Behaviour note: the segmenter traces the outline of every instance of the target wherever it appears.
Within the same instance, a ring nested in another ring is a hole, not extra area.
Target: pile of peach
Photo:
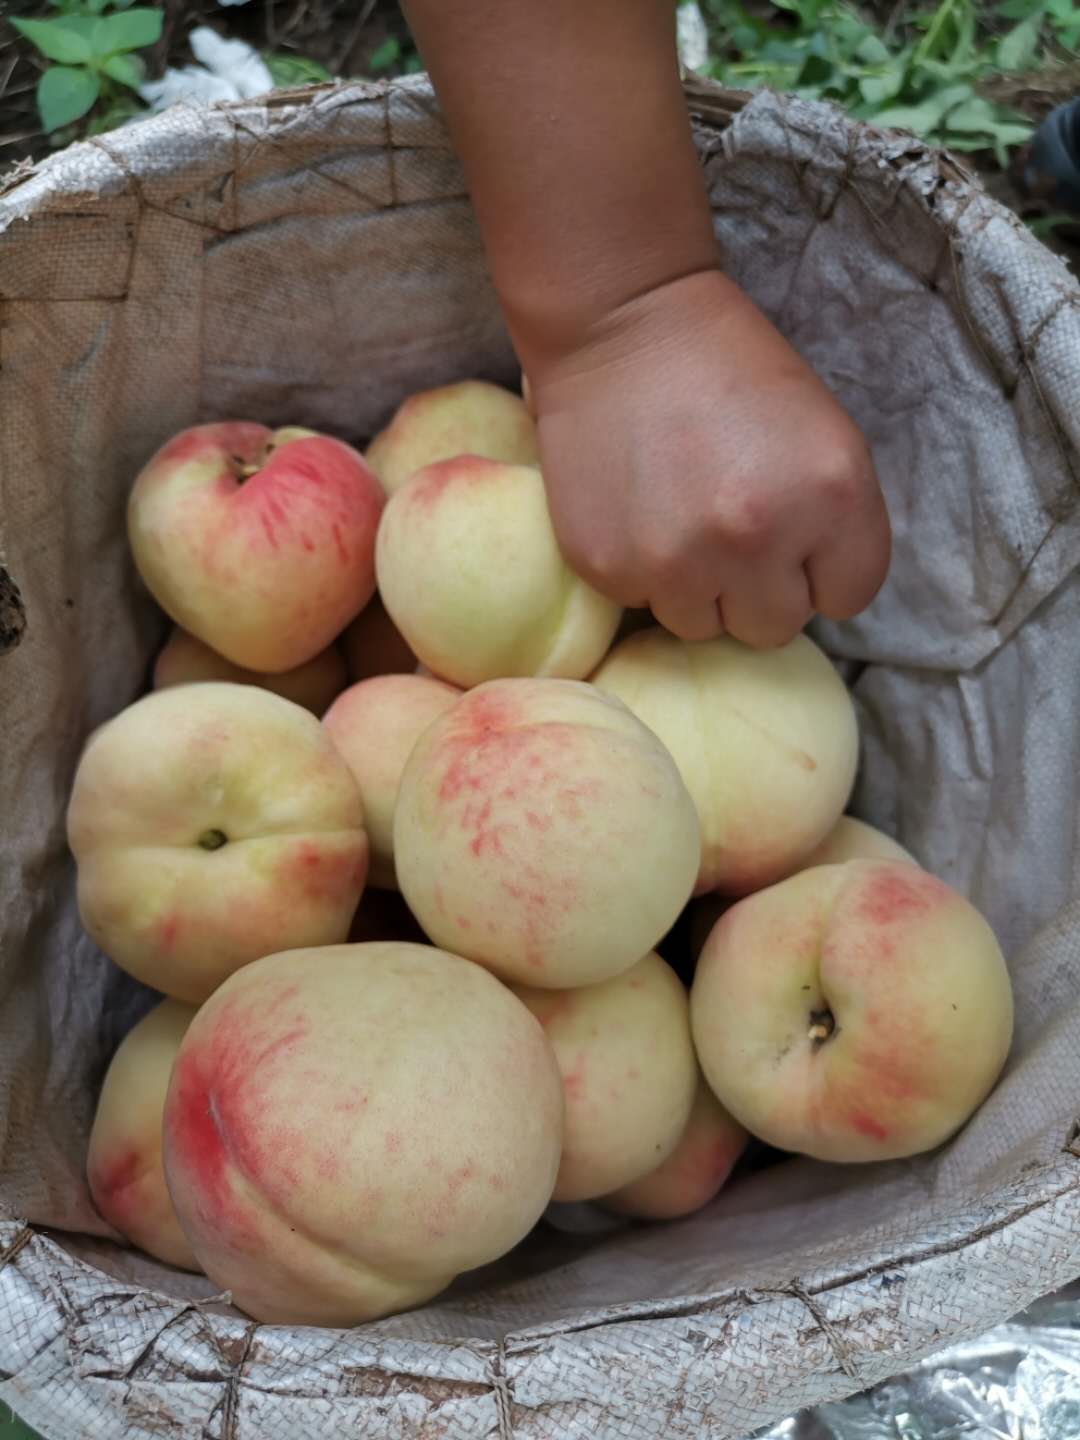
[[[140,577],[177,627],[155,663],[154,688],[93,733],[80,759],[67,818],[83,926],[107,957],[165,997],[124,1039],[105,1078],[90,1143],[88,1178],[98,1210],[121,1235],[172,1265],[202,1270],[256,1319],[345,1326],[419,1304],[525,1238],[552,1200],[592,1201],[633,1218],[675,1219],[711,1201],[752,1135],[779,1149],[839,1163],[897,1159],[940,1145],[965,1122],[996,1082],[1011,1043],[1012,1005],[1007,970],[991,929],[973,907],[879,832],[843,815],[856,773],[858,738],[853,701],[826,656],[804,635],[778,650],[753,651],[728,638],[689,644],[627,616],[568,569],[551,529],[532,419],[520,397],[477,381],[409,398],[364,457],[329,436],[240,422],[194,427],[163,446],[134,481],[127,518]],[[690,990],[657,952],[687,905],[699,955]]]

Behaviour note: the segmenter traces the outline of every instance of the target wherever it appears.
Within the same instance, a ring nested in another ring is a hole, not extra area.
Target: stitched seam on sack
[[[488,1373],[495,1404],[498,1440],[514,1440],[513,1409],[513,1400],[510,1381],[506,1373],[505,1363],[506,1353],[504,1340],[499,1342],[488,1367]]]
[[[221,1440],[236,1440],[239,1409],[239,1393],[243,1368],[246,1364],[256,1331],[259,1327],[257,1322],[252,1322],[247,1329],[239,1358],[232,1367],[226,1381],[221,1410],[222,1415]]]
[[[1033,1213],[1080,1191],[1079,1175],[1053,1193],[1019,1207],[1002,1218],[968,1232],[958,1241],[939,1242],[924,1249],[896,1255],[804,1290],[812,1298],[832,1293],[879,1275],[914,1266],[948,1255],[961,1253],[972,1245],[1004,1230]],[[526,1350],[552,1335],[561,1336],[606,1328],[613,1325],[642,1323],[653,1319],[684,1318],[710,1313],[735,1300],[743,1300],[742,1313],[777,1297],[800,1298],[787,1288],[752,1290],[738,1288],[731,1291],[656,1306],[648,1310],[612,1316],[510,1338],[507,1344],[507,1354]],[[1066,1145],[1063,1151],[1080,1162],[1080,1149]]]
[[[808,1292],[797,1278],[790,1283],[789,1292],[802,1302],[810,1314],[813,1320],[826,1339],[841,1370],[850,1380],[859,1381],[858,1370],[837,1330],[828,1319],[813,1297]]]
[[[14,1260],[33,1237],[35,1232],[30,1225],[25,1224],[21,1230],[17,1232],[13,1239],[0,1253],[0,1270],[4,1269],[6,1265]]]

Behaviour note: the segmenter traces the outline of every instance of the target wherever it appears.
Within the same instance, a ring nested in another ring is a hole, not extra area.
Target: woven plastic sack
[[[817,630],[854,688],[864,739],[856,806],[986,911],[1010,959],[1019,1013],[1014,1055],[994,1095],[956,1140],[926,1158],[866,1168],[788,1161],[743,1180],[690,1220],[581,1236],[542,1226],[511,1258],[462,1280],[425,1309],[347,1331],[256,1326],[208,1288],[118,1246],[91,1208],[81,1173],[96,1087],[117,1038],[151,1001],[80,934],[62,818],[76,759],[89,730],[141,693],[163,624],[134,578],[122,525],[126,494],[137,468],[169,433],[194,422],[233,416],[309,425],[362,441],[410,390],[464,376],[517,379],[461,178],[425,80],[294,93],[210,111],[181,109],[66,151],[0,193],[0,635],[0,845],[0,1396],[52,1440],[122,1436],[135,1440],[329,1440],[333,1437],[730,1437],[884,1378],[948,1341],[975,1334],[1080,1273],[1080,707],[1076,702],[1080,657],[1080,292],[1061,265],[954,163],[908,137],[876,133],[824,107],[763,95],[750,103],[695,84],[688,96],[726,265],[835,389],[871,439],[896,530],[893,576],[872,609],[853,623]]]

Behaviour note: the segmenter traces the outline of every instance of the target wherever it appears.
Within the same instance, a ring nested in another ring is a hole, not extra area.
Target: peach
[[[699,1078],[690,1116],[674,1150],[661,1164],[644,1176],[601,1198],[599,1202],[605,1209],[634,1218],[660,1220],[679,1218],[702,1208],[721,1190],[746,1146],[748,1133],[731,1117],[712,1093],[703,1078]]]
[[[602,658],[618,625],[621,609],[574,575],[561,555],[550,518],[542,477],[536,468],[465,456],[427,466],[393,496],[387,505],[376,544],[376,566],[380,593],[390,615],[419,660],[444,679],[466,688],[494,678],[540,675],[583,679]]]
[[[555,1201],[581,1201],[595,1198],[643,1177],[672,1152],[690,1117],[698,1070],[691,1038],[686,990],[658,954],[649,953],[628,970],[601,983],[564,990],[515,987],[514,992],[540,1022],[552,1046],[561,1073],[565,1099],[564,1139],[561,1161],[553,1195]]]
[[[219,680],[258,686],[277,694],[321,716],[336,696],[344,689],[346,681],[345,660],[333,645],[298,667],[276,674],[257,673],[237,666],[182,629],[176,627],[154,663],[153,688],[160,690],[176,685],[211,680]]]
[[[271,1323],[349,1326],[425,1302],[459,1273],[496,1259],[528,1234],[548,1203],[557,1173],[562,1135],[562,1089],[553,1053],[539,1025],[518,1000],[480,967],[425,945],[375,943],[293,951],[263,959],[234,974],[204,1006],[190,1027],[175,1065],[164,1118],[164,1160],[169,1189],[186,1234],[206,1274],[255,1319]]]
[[[178,999],[200,1003],[235,969],[283,947],[343,942],[364,885],[369,854],[361,798],[350,771],[319,722],[308,711],[266,690],[223,682],[205,682],[156,692],[142,698],[94,732],[79,761],[67,814],[68,840],[76,860],[78,904],[84,927],[105,954],[138,979]]]
[[[460,690],[437,680],[411,674],[377,676],[352,686],[337,699],[324,717],[323,725],[347,763],[360,790],[371,851],[370,885],[396,889],[393,853],[393,817],[402,772],[418,736],[461,695]]]
[[[418,739],[403,773],[394,820],[394,849],[398,881],[412,911],[434,943],[486,965],[503,978],[548,989],[596,983],[626,970],[656,945],[676,918],[693,885],[699,858],[697,822],[692,802],[666,749],[625,707],[582,681],[511,679],[487,683],[465,694]]]
[[[843,815],[823,841],[798,867],[799,871],[821,865],[841,863],[851,859],[891,859],[917,863],[907,851],[885,833],[853,817]],[[689,930],[691,952],[695,962],[715,924],[735,901],[730,897],[711,893],[692,900]]]
[[[386,612],[380,597],[376,594],[350,624],[339,638],[350,681],[354,683],[382,674],[395,673],[412,673],[416,666],[416,658]]]
[[[699,960],[691,995],[693,1033],[703,1071],[718,1100],[751,1132],[774,1146],[825,1160],[855,1162],[907,1157],[939,1145],[961,1127],[993,1088],[1010,1048],[1013,1009],[1008,971],[990,925],[962,895],[908,861],[858,860],[806,870],[731,907],[714,929]]]
[[[745,894],[790,874],[828,834],[839,818],[852,788],[858,756],[857,728],[851,697],[825,655],[804,635],[774,650],[754,650],[729,637],[687,643],[656,627],[630,636],[617,646],[592,677],[599,688],[618,697],[659,736],[673,756],[698,810],[702,837],[702,860],[696,893],[718,890],[731,894]]]
[[[514,464],[536,464],[539,458],[535,424],[522,398],[489,382],[469,380],[414,394],[403,401],[387,427],[370,442],[365,459],[390,496],[428,464],[468,454]]]
[[[123,1039],[112,1058],[103,1083],[90,1136],[87,1163],[88,1184],[97,1210],[112,1227],[145,1252],[181,1269],[198,1271],[198,1263],[180,1226],[167,1190],[161,1154],[162,1119],[170,1073],[181,1042],[196,1010],[173,1000],[164,1000],[141,1019]]]
[[[249,422],[229,422],[186,429],[158,450],[136,478],[128,503],[128,533],[136,565],[151,593],[171,619],[232,662],[249,670],[276,673],[298,667],[324,650],[369,600],[374,590],[374,540],[384,498],[378,482],[357,452],[335,439],[293,426],[276,431]]]
[[[803,863],[800,869],[806,869],[822,865],[843,863],[853,859],[889,859],[917,863],[910,853],[884,832],[854,817],[845,815]]]

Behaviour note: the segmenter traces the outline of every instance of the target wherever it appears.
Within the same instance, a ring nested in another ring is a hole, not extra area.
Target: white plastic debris
[[[681,0],[677,10],[677,48],[681,63],[687,70],[702,70],[708,59],[708,34],[705,20],[697,0]]]
[[[204,104],[249,98],[268,92],[273,88],[273,80],[268,69],[256,50],[241,39],[225,39],[207,25],[194,28],[189,37],[189,45],[199,64],[167,69],[163,78],[140,85],[139,93],[153,110],[162,110],[177,102]]]

